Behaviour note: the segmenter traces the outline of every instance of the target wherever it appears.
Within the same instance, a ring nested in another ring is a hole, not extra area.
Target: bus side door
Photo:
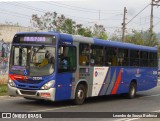
[[[77,61],[76,60],[76,47],[72,46],[68,46],[66,45],[64,46],[59,46],[58,55],[58,70],[56,84],[56,100],[71,99],[72,87],[72,82],[74,78],[73,76],[76,70]]]

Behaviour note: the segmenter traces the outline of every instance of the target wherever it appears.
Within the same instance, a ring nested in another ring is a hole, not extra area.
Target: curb
[[[12,96],[7,96],[9,95],[5,96],[0,96],[0,98],[5,98],[10,97]]]

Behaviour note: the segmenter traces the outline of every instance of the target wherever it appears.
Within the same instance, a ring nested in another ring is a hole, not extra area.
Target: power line
[[[67,4],[56,2],[54,0],[54,3],[60,5],[58,4],[65,6],[78,9],[83,10],[87,10],[93,12],[93,11],[98,13],[99,9],[97,9],[85,8],[76,6],[72,6]],[[123,11],[121,10],[100,10],[103,11]],[[53,4],[53,3],[52,2],[52,4]]]
[[[38,11],[39,12],[46,13],[47,11],[43,9],[40,9],[32,6],[21,4],[23,3],[19,3],[15,2],[17,3],[11,3],[5,2],[3,3],[7,4],[18,7],[25,8],[31,10]],[[83,21],[88,22],[92,22],[90,21],[85,21],[87,20],[98,21],[98,19],[87,18],[83,17],[73,16],[64,14],[57,12],[59,13],[55,12],[60,15],[64,15],[67,16],[72,17],[73,20]],[[109,20],[107,21],[112,20],[121,20],[119,19],[115,19],[103,18],[105,19],[101,19],[101,21],[104,21]],[[27,15],[21,14],[25,16]],[[19,14],[21,13],[16,13]]]
[[[135,22],[131,22],[137,25],[144,26],[144,25],[148,25],[150,22],[141,23]]]
[[[85,9],[72,8],[68,6],[64,6],[63,4],[60,5],[55,2],[54,3],[50,2],[47,2],[45,1],[46,2],[42,1],[47,4],[56,6],[66,8],[72,10],[80,11],[94,13],[98,13],[97,9],[96,11],[89,11]]]
[[[0,13],[4,13],[5,15],[5,13],[10,15],[18,17],[22,17],[22,16],[26,18],[31,18],[31,16],[19,13],[11,11],[7,11],[3,9],[4,10],[0,9],[2,11]],[[78,17],[76,17],[84,20],[74,19],[76,18],[73,19],[75,20],[87,22],[91,22],[90,21],[86,21],[83,19],[87,19],[86,18]],[[23,7],[18,5],[13,4],[9,4],[14,6]],[[38,10],[35,9],[31,9],[36,11]],[[31,8],[26,8],[29,9]],[[97,20],[96,18],[95,21]],[[92,20],[94,20],[93,18]],[[59,13],[58,12],[58,14],[59,14]]]
[[[2,9],[0,9],[0,11],[5,12],[11,13],[17,15],[17,14],[25,17],[32,17],[28,15],[15,12]]]
[[[89,12],[89,13],[95,13],[98,14],[99,13],[99,10],[94,10],[94,11],[92,10],[92,11],[88,11],[86,8],[83,8],[83,9],[78,9],[75,7],[75,8],[68,7],[67,5],[66,6],[63,6],[63,4],[61,4],[60,5],[55,2],[53,4],[52,2],[45,2],[43,1],[45,3],[49,4],[49,5],[55,5],[55,6],[61,7],[61,8],[63,7],[63,8],[66,8],[71,10],[81,11],[81,12]],[[104,14],[117,14],[117,13],[114,13],[112,12],[112,13],[110,12],[110,13],[107,13],[102,11],[100,12]],[[67,6],[67,7],[66,6]]]
[[[17,13],[12,13],[8,11],[2,10],[0,10],[0,13],[4,14],[8,14],[14,16],[24,18],[30,18],[32,16],[22,15],[24,14],[17,15]]]
[[[146,6],[139,12],[129,21],[125,24],[127,25],[128,24],[135,18],[148,7],[150,4],[149,4]]]
[[[37,8],[27,5],[25,5],[21,3],[16,2],[14,3],[4,2],[2,3],[9,4],[10,5],[19,7],[28,9],[40,12],[45,13],[44,11],[48,12],[46,10]]]
[[[158,25],[160,22],[159,20],[157,23],[153,25],[154,27]]]
[[[8,3],[4,2],[7,4],[9,4],[13,6],[16,6],[28,9],[36,11],[46,13],[44,11],[48,12],[46,10],[42,9],[38,9],[34,7],[28,6],[27,4],[27,7],[24,5],[20,3],[16,4]],[[63,14],[58,12],[55,12],[58,14],[67,16],[77,18],[86,19],[91,20],[98,21],[98,19],[87,18],[83,17],[73,16],[67,14]],[[18,6],[18,4],[19,4],[19,5]]]
[[[0,12],[0,13],[6,15],[7,14],[15,17],[24,18],[22,19],[26,18],[25,19],[27,18],[17,15],[13,15],[13,14],[1,11]]]

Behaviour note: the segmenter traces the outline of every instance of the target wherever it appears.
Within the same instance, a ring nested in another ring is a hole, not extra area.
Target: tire
[[[84,85],[83,84],[79,84],[76,89],[74,102],[76,105],[80,105],[84,103],[86,96],[86,89]]]
[[[137,86],[135,82],[131,82],[129,87],[128,98],[131,99],[135,98],[136,94],[136,92]]]

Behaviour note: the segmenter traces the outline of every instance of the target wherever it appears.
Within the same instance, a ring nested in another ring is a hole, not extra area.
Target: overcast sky
[[[36,2],[36,0],[32,1],[18,1],[10,0],[10,3],[5,0],[5,2],[0,1],[0,23],[2,24],[6,22],[18,23],[23,26],[31,26],[31,22],[30,22],[32,14],[38,14],[39,16],[45,14],[43,13],[48,11],[52,12],[56,11],[59,15],[63,14],[67,17],[71,18],[77,22],[77,23],[82,24],[85,26],[91,26],[95,24],[95,23],[104,25],[107,31],[107,32],[120,31],[121,31],[121,25],[123,17],[123,10],[125,6],[127,9],[126,19],[126,23],[134,17],[135,15],[149,4],[151,3],[151,0],[53,0],[51,1],[41,0],[41,2]],[[149,28],[150,24],[150,16],[151,6],[149,6],[132,21],[127,25],[127,32],[131,32],[133,29],[142,30],[146,30]],[[160,9],[155,6],[154,9],[154,26],[155,24],[154,30],[155,32],[159,32],[160,24]],[[100,14],[99,16],[99,12],[100,10]]]

